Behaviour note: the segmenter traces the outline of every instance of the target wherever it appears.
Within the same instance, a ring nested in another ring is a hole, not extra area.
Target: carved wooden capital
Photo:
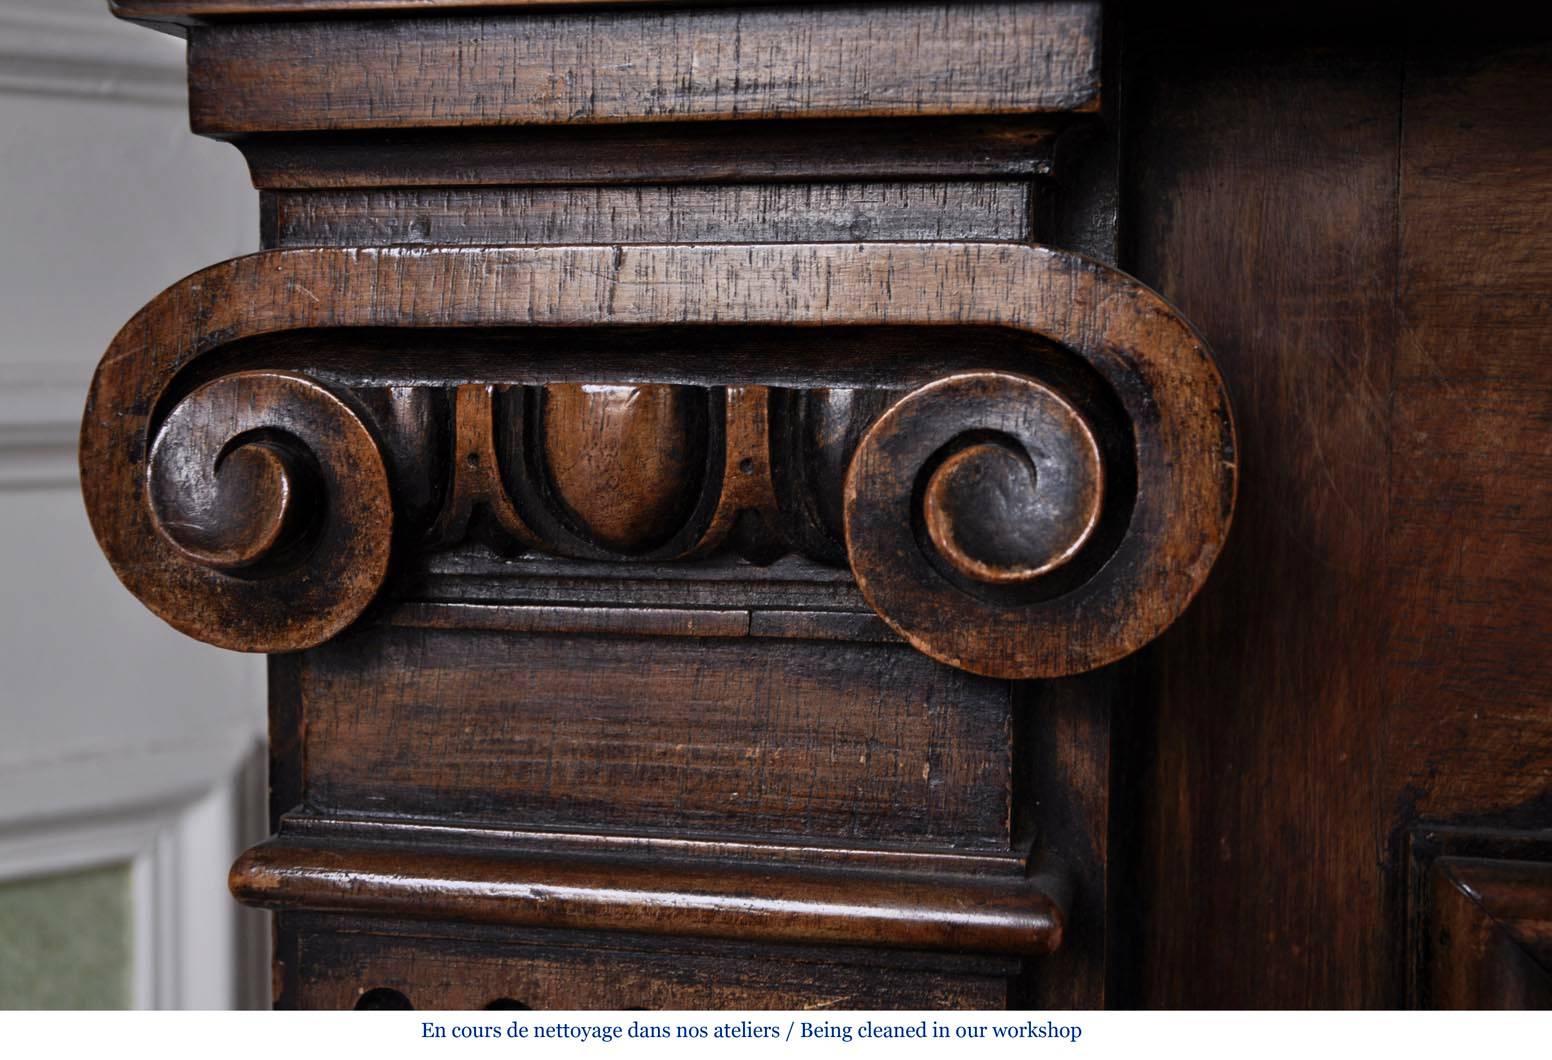
[[[168,290],[124,329],[98,371],[83,431],[83,474],[91,520],[119,576],[154,611],[187,633],[226,647],[275,652],[317,645],[359,617],[390,579],[390,561],[478,540],[506,555],[533,553],[601,563],[682,564],[727,551],[756,566],[788,553],[853,570],[867,602],[905,639],[943,662],[999,677],[1053,676],[1089,669],[1132,652],[1168,625],[1202,584],[1226,532],[1236,480],[1231,422],[1219,379],[1200,341],[1168,306],[1129,277],[1048,248],[986,244],[276,251],[218,265]],[[892,363],[889,345],[929,340],[943,350],[906,370]],[[738,358],[736,379],[722,375],[722,356]]]

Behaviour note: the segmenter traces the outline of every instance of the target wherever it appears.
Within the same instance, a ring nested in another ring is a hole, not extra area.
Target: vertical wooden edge
[[[1110,984],[1114,971],[1112,862],[1113,708],[1134,667],[1124,664],[1060,680],[1012,684],[1014,769],[1013,833],[1016,843],[1032,841],[1043,864],[1059,866],[1070,887],[1061,948],[1042,960],[1026,963],[1023,975],[1012,985],[1012,1004],[1039,1009],[1101,1009],[1117,1003]]]
[[[302,803],[305,780],[304,745],[305,727],[300,688],[300,675],[303,659],[300,653],[269,656],[267,661],[269,736],[269,827],[272,834],[279,831],[281,817]]]

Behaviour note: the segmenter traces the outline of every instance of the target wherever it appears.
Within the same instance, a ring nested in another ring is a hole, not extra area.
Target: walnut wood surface
[[[387,475],[376,441],[354,409],[304,376],[273,372],[240,372],[202,385],[168,415],[145,453],[145,435],[134,437],[147,473],[143,485],[126,483],[134,510],[119,508],[103,493],[87,493],[103,534],[137,534],[114,554],[120,576],[151,610],[183,632],[221,646],[261,652],[325,640],[356,619],[377,594],[387,575],[394,520]],[[83,450],[83,466],[94,471],[98,464]]]
[[[865,598],[901,635],[925,652],[959,667],[997,676],[1050,676],[1093,667],[1072,665],[1069,659],[1086,655],[1118,657],[1133,650],[1127,640],[1112,640],[1113,631],[1091,631],[1048,603],[1060,589],[1036,596],[1048,573],[1066,567],[1091,540],[1100,521],[1104,473],[1099,445],[1081,414],[1051,390],[1030,379],[1002,373],[965,373],[932,383],[909,394],[871,426],[849,467],[846,491],[847,537],[851,563]],[[1031,649],[1011,647],[1016,640],[1032,645],[1047,639],[1054,625],[1068,630],[1064,661],[1040,663]],[[1144,599],[1157,599],[1155,588],[1139,578],[1136,589]],[[977,597],[977,589],[1012,591],[1000,597]],[[943,591],[945,581],[961,591]]]
[[[532,636],[482,629],[480,621],[463,615],[455,628],[397,628],[341,640],[306,657],[296,681],[306,723],[302,801],[318,813],[372,814],[391,791],[394,811],[427,819],[639,832],[672,829],[687,835],[721,833],[912,845],[918,849],[1005,850],[1011,847],[1009,695],[1005,685],[935,666],[902,645],[867,645],[718,637],[716,628],[696,627],[694,637],[638,640],[629,628],[579,630],[615,636]],[[436,746],[436,756],[406,755],[404,747]]]
[[[875,545],[913,522],[909,509],[890,500],[867,529],[848,519],[849,555],[859,571],[903,563],[918,589],[872,601],[886,620],[925,651],[967,668],[1003,676],[1060,674],[1091,668],[1135,650],[1169,624],[1201,586],[1226,531],[1235,483],[1232,425],[1216,372],[1196,335],[1148,290],[1101,266],[1042,248],[989,244],[783,246],[276,251],[213,267],[165,293],[124,330],[100,368],[82,434],[87,504],[104,549],[129,583],[158,600],[155,568],[138,557],[150,515],[139,468],[149,418],[94,412],[128,405],[148,409],[188,366],[217,348],[279,332],[373,326],[413,316],[419,327],[489,328],[518,325],[784,324],[835,325],[1002,325],[1056,344],[1105,387],[1120,410],[1108,472],[1130,486],[1112,491],[1130,505],[1097,565],[1041,600],[980,598],[941,576],[918,550]],[[444,537],[482,506],[520,546],[542,536],[565,554],[608,556],[607,546],[531,525],[546,506],[530,503],[527,517],[509,508],[502,488],[538,488],[497,465],[495,404],[502,394],[487,384],[465,383],[457,391],[451,499],[433,535]],[[909,610],[942,606],[973,616],[986,635],[974,651],[952,628],[930,635]],[[615,464],[627,428],[622,420],[600,450],[580,422],[557,450],[563,469],[585,452]],[[716,524],[716,495],[702,491],[701,510],[661,547],[664,558],[686,553]],[[241,582],[241,591],[277,621],[292,601],[260,579]],[[302,648],[325,639],[312,624],[249,643],[252,649]],[[347,503],[329,525],[385,541],[390,523],[354,517]],[[553,461],[545,474],[561,507],[583,522],[577,484],[557,486]],[[909,458],[924,463],[959,433],[997,426],[996,417],[986,423],[965,421]],[[584,503],[607,527],[619,490],[603,503]],[[701,445],[695,429],[657,442],[665,447]],[[713,482],[737,481],[747,456],[732,468],[718,465]],[[201,575],[217,594],[235,590],[228,575]],[[356,614],[369,602],[374,588],[346,595]],[[181,613],[197,617],[196,597],[185,597]],[[221,643],[242,645],[242,626]],[[652,530],[625,549],[651,544]],[[531,415],[514,405],[506,418]],[[181,399],[200,406],[199,390]],[[1074,400],[1096,401],[1080,387]]]
[[[519,927],[602,930],[824,945],[855,945],[1022,955],[1049,953],[1060,944],[1062,913],[1037,878],[1016,880],[847,876],[765,868],[753,873],[724,864],[656,863],[461,854],[387,848],[319,846],[281,838],[247,851],[233,867],[231,885],[238,898],[253,904],[375,917],[406,917]]]
[[[1284,14],[1268,31],[1243,20],[1148,18],[1133,41],[1126,143],[1132,271],[1156,285],[1212,339],[1238,413],[1246,474],[1233,538],[1206,593],[1155,650],[1161,697],[1136,734],[1148,769],[1134,898],[1143,906],[1133,944],[1147,955],[1133,992],[1137,1003],[1165,1007],[1401,1005],[1402,836],[1417,821],[1545,828],[1552,736],[1546,711],[1552,509],[1548,510],[1549,375],[1544,314],[1533,308],[1547,286],[1549,260],[1540,238],[1552,187],[1546,46],[1543,28],[1516,18],[1475,23],[1418,15],[1365,21],[1361,40],[1334,25]]]
[[[283,1007],[338,1009],[369,1006],[372,990],[394,990],[413,1008],[464,1010],[495,1007],[503,1000],[535,1009],[670,1009],[697,1008],[762,1009],[978,1009],[1006,1007],[1010,999],[1008,981],[1017,963],[1006,958],[978,958],[854,948],[819,950],[789,945],[657,940],[650,936],[522,930],[470,932],[456,926],[407,921],[361,921],[289,912],[279,916],[285,966],[301,969],[277,1001]]]
[[[710,8],[655,11],[334,22],[266,22],[199,28],[189,34],[191,121],[196,132],[222,136],[293,131],[720,120],[1053,113],[1097,109],[1099,92],[1098,3],[1042,4],[992,3],[929,5],[894,4],[728,10]]]
[[[470,383],[455,388],[452,414],[454,426],[453,445],[449,453],[448,496],[429,535],[433,542],[462,540],[469,532],[471,521],[477,514],[490,518],[501,533],[523,545],[536,545],[539,538],[517,510],[500,481],[500,461],[493,408],[497,388],[490,384]]]
[[[400,14],[429,15],[464,12],[484,8],[503,10],[550,10],[569,7],[647,7],[655,5],[690,6],[759,6],[748,0],[655,0],[108,0],[109,6],[118,17],[129,19],[164,17],[231,20],[241,16],[251,17],[314,14],[334,15],[349,14]]]
[[[708,428],[707,396],[698,389],[660,385],[552,384],[542,389],[538,404],[548,484],[561,506],[582,532],[615,552],[640,553],[670,537],[694,508],[699,489],[699,469],[704,467]]]
[[[956,181],[967,178],[1033,180],[1050,176],[1061,124],[1045,116],[975,116],[936,118],[733,121],[613,125],[508,127],[498,130],[406,134],[389,138],[307,133],[242,137],[234,141],[246,158],[256,187],[299,193],[304,217],[314,202],[325,215],[346,203],[415,203],[421,191],[378,199],[365,190],[531,186],[568,186],[577,198],[587,193],[577,187],[680,184],[677,201],[696,207],[688,217],[648,219],[668,232],[720,221],[718,195],[696,195],[692,185],[705,182],[728,184],[794,181]],[[811,220],[746,217],[738,239],[774,239],[790,228],[815,227],[823,216]],[[580,230],[630,235],[629,225],[578,218],[570,222]],[[494,204],[471,225],[487,228],[504,214]],[[377,214],[356,215],[357,231],[384,222]],[[279,245],[272,222],[261,227],[267,246]],[[444,217],[434,193],[428,197],[433,218]],[[832,238],[834,229],[821,226],[810,238]],[[524,192],[511,192],[509,199],[524,202]],[[531,230],[536,222],[524,221],[519,230]],[[633,209],[619,220],[631,223]]]
[[[1010,181],[880,182],[560,187],[469,189],[277,192],[273,197],[267,222],[269,246],[611,243],[630,244],[713,242],[807,242],[875,240],[1023,240],[1031,234],[1031,189]]]
[[[1429,1007],[1451,1009],[1552,1009],[1552,862],[1445,856],[1432,861],[1427,894],[1427,990],[1425,999]]]
[[[246,854],[233,879],[242,897],[278,908],[276,1002],[282,1006],[1342,1004],[1396,1000],[1396,913],[1421,887],[1388,862],[1417,812],[1535,815],[1539,759],[1504,768],[1508,732],[1539,746],[1535,660],[1540,392],[1532,342],[1538,258],[1525,247],[1541,172],[1536,111],[1514,96],[1536,62],[1309,45],[1315,12],[1266,16],[1304,29],[1246,51],[1242,22],[1135,4],[1107,8],[1107,73],[1127,82],[1101,115],[1099,3],[563,4],[370,0],[118,0],[117,13],[188,32],[195,128],[237,143],[260,190],[265,254],[217,266],[173,287],[126,326],[100,367],[83,429],[83,483],[94,528],[121,578],[181,628],[231,646],[280,652],[271,662],[272,841]],[[1224,543],[1240,470],[1228,394],[1247,404],[1251,514],[1222,574],[1150,661],[1115,666],[1185,612]],[[1184,315],[1135,280],[1048,242],[1122,257],[1230,347],[1227,389]],[[1426,512],[1445,482],[1474,549],[1460,559]],[[1515,297],[1488,316],[1448,263]],[[1507,368],[1491,402],[1458,401],[1501,356]],[[1473,189],[1477,158],[1518,191],[1503,200]],[[1488,216],[1485,250],[1443,220]],[[1504,559],[1519,588],[1473,576]],[[1520,485],[1473,491],[1477,474],[1507,475]],[[1455,629],[1485,663],[1451,654]],[[1456,328],[1442,363],[1425,346]],[[1472,344],[1503,319],[1504,345]],[[1411,361],[1385,359],[1403,333]]]

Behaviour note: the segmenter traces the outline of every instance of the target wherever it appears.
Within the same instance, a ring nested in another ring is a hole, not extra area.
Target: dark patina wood
[[[1202,4],[1138,15],[1128,71],[1129,268],[1174,301],[1211,340],[1236,408],[1244,468],[1235,531],[1203,596],[1152,652],[1160,693],[1139,730],[1135,895],[1138,1004],[1195,1007],[1393,1007],[1427,1000],[1406,988],[1408,911],[1434,884],[1407,871],[1406,838],[1413,827],[1546,830],[1552,759],[1549,656],[1552,396],[1544,297],[1552,261],[1538,232],[1551,219],[1552,149],[1546,19],[1503,9],[1465,21],[1443,8],[1285,11],[1264,20]]]
[[[1507,19],[1467,27],[1425,10],[1282,8],[1261,18],[1206,5],[1052,3],[594,4],[133,1],[120,13],[189,35],[195,126],[241,149],[260,189],[264,251],[173,287],[132,322],[103,361],[84,430],[85,483],[95,527],[126,584],[178,627],[227,646],[272,651],[275,838],[238,864],[235,890],[280,912],[281,1004],[413,1003],[1460,1006],[1546,1004],[1549,699],[1547,229],[1552,164],[1546,27]],[[523,897],[553,886],[576,899],[545,910]]]

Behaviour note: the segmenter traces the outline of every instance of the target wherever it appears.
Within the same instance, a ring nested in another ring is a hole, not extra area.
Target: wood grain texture
[[[1003,636],[989,654],[1018,661],[1019,672],[1053,674],[1092,668],[1142,644],[1168,625],[1200,587],[1222,541],[1233,504],[1235,473],[1232,423],[1218,374],[1199,338],[1165,302],[1120,273],[1060,252],[1012,244],[902,244],[416,249],[310,249],[269,252],[213,267],[171,288],[128,324],[100,366],[82,430],[87,505],[109,558],[151,593],[157,568],[134,565],[149,519],[140,466],[155,400],[196,359],[241,340],[317,329],[391,326],[409,318],[420,328],[490,328],[523,325],[996,325],[1023,331],[1055,346],[1116,405],[1136,445],[1119,459],[1137,486],[1117,555],[1068,594],[1042,604],[1095,631],[1094,637],[1045,623],[1048,637]],[[498,504],[490,427],[462,422],[496,398],[485,384],[465,384],[456,403],[454,432],[461,445],[447,512],[462,527],[472,506]],[[1049,371],[1052,361],[1043,344],[1029,354],[1033,371]],[[693,546],[697,532],[663,547],[677,556]],[[957,599],[961,590],[941,581],[943,598]],[[197,615],[197,599],[189,596],[183,610]]]
[[[231,889],[240,900],[262,906],[364,916],[403,917],[512,927],[607,931],[814,945],[848,945],[1025,956],[1049,953],[1060,944],[1062,912],[1037,879],[881,877],[729,865],[485,855],[376,847],[321,846],[280,838],[248,850],[232,868]]]
[[[1211,335],[1239,418],[1244,477],[1233,535],[1203,596],[1156,648],[1158,703],[1130,729],[1151,769],[1137,874],[1128,900],[1142,904],[1138,1003],[1149,1007],[1338,1006],[1394,1004],[1381,867],[1385,852],[1375,756],[1385,741],[1385,697],[1377,661],[1384,653],[1391,366],[1395,340],[1399,62],[1361,49],[1321,50],[1202,35],[1154,22],[1127,79],[1133,93],[1124,142],[1133,166],[1125,194],[1131,249],[1123,261]]]
[[[727,638],[638,640],[631,637],[533,637],[439,629],[393,628],[338,642],[307,657],[298,680],[305,729],[305,802],[320,813],[371,813],[386,810],[423,818],[623,830],[659,829],[902,843],[938,849],[1009,849],[1009,706],[1006,686],[940,668],[900,645],[853,645]],[[406,754],[405,747],[434,747],[434,755]]]
[[[704,485],[708,428],[705,393],[697,388],[642,384],[556,384],[543,387],[538,402],[545,479],[551,493],[579,532],[611,551],[628,554],[644,552],[669,539],[693,512]]]
[[[1071,620],[1085,593],[1065,581],[1042,593],[1055,579],[1043,577],[1074,562],[1100,524],[1105,478],[1101,452],[1090,424],[1065,399],[1032,379],[1007,373],[980,372],[953,375],[907,394],[868,428],[846,475],[846,527],[850,561],[864,597],[906,640],[937,659],[977,672],[1000,677],[1057,676],[1092,668],[1135,651],[1135,630],[1120,622],[1106,629]],[[1089,564],[1088,579],[1102,566],[1133,582],[1137,599],[1156,607],[1169,596],[1148,574],[1173,561],[1135,556],[1138,549],[1179,546],[1168,533],[1146,539],[1126,538]],[[1229,516],[1232,494],[1206,513],[1191,512],[1186,499],[1170,518],[1193,527],[1193,545],[1224,532],[1204,525]],[[1041,654],[1056,628],[1063,630],[1059,662]]]
[[[575,831],[367,816],[336,817],[301,808],[283,815],[275,830],[278,834],[317,846],[373,844],[398,848],[459,849],[510,854],[517,850],[547,857],[647,861],[663,859],[709,863],[733,862],[814,870],[914,876],[994,876],[1009,881],[1040,873],[1050,882],[1052,896],[1064,904],[1071,898],[1070,888],[1062,887],[1062,875],[1036,865],[1032,849],[936,849],[906,845],[881,845],[865,841],[814,844],[802,838],[749,837],[720,834],[694,835],[660,831],[643,832]]]
[[[775,494],[771,421],[772,390],[764,385],[729,386],[724,393],[724,425],[721,442],[721,479],[715,504],[700,542],[692,551],[692,555],[710,553],[730,539],[740,554],[758,561],[770,561],[787,550],[787,544],[779,540],[775,529],[781,525],[780,504]]]
[[[471,383],[458,386],[454,392],[452,419],[454,426],[445,500],[428,535],[432,542],[457,542],[469,534],[479,516],[489,520],[493,530],[520,545],[533,547],[540,539],[517,510],[502,483],[501,468],[502,455],[497,442],[493,409],[497,388],[492,384]]]
[[[1031,192],[1025,185],[1013,182],[742,184],[738,185],[465,189],[283,192],[271,197],[267,244],[272,247],[322,245],[583,244],[593,243],[802,242],[893,240],[1021,240],[1029,236]]]
[[[308,130],[424,128],[734,119],[872,117],[1070,112],[1098,108],[1098,2],[1058,2],[1037,4],[994,3],[681,10],[342,22],[262,22],[196,28],[189,33],[191,119],[195,132],[217,136]]]
[[[1106,996],[1110,712],[1126,701],[1103,674],[1044,694],[939,665],[898,640],[847,579],[844,480],[869,426],[900,396],[958,370],[982,370],[1004,404],[899,472],[930,478],[921,546],[945,554],[958,582],[1021,583],[1070,557],[973,510],[989,494],[1016,499],[1005,520],[1038,518],[1071,494],[1099,503],[1101,470],[1065,493],[1055,447],[1080,435],[1125,509],[1072,532],[1105,537],[1105,556],[1041,599],[1076,593],[1077,646],[1109,628],[1127,651],[1172,619],[1198,587],[1223,540],[1236,474],[1229,410],[1203,343],[1168,305],[1124,276],[1076,256],[1015,244],[1078,227],[1028,179],[1052,175],[1054,137],[1099,113],[1099,3],[515,5],[264,0],[123,0],[121,15],[189,24],[194,124],[244,149],[261,189],[266,256],[207,270],[146,308],[105,359],[87,422],[92,502],[122,544],[156,525],[177,550],[275,597],[268,557],[306,550],[319,493],[308,454],[263,437],[239,439],[222,483],[173,470],[145,488],[146,439],[196,420],[224,455],[230,418],[191,398],[240,374],[304,371],[359,415],[393,501],[391,525],[356,528],[393,541],[393,575],[352,631],[272,664],[273,840],[244,856],[232,880],[240,898],[277,909],[277,1004],[356,1007],[676,1004],[938,1006],[1103,1004]],[[994,669],[1029,651],[1052,673],[1097,663],[1053,627],[993,643]],[[1017,407],[1044,386],[1089,436]],[[1033,474],[1005,465],[987,432],[1017,433]],[[193,593],[182,602],[195,621],[211,613]],[[169,433],[167,455],[198,448]]]
[[[1443,825],[1418,824],[1408,831],[1406,849],[1405,953],[1407,968],[1406,1003],[1409,1008],[1552,1008],[1552,859],[1552,845],[1545,830],[1508,828],[1483,824]]]
[[[436,925],[281,914],[281,937],[295,940],[285,971],[291,976],[281,1007],[344,1009],[355,1007],[365,991],[381,987],[401,992],[415,1008],[477,1010],[503,997],[535,1009],[978,1009],[1003,1007],[1008,1001],[1007,967],[984,958],[975,963],[935,954],[936,960],[851,948],[828,949],[684,942],[652,947],[650,939],[531,931],[471,934]],[[642,1023],[654,1023],[651,1013],[636,1013]]]
[[[552,10],[559,7],[680,6],[752,6],[747,0],[636,0],[107,0],[115,16],[135,20],[171,18],[203,20],[208,19],[228,20],[293,15],[397,14],[430,16],[445,13],[458,13],[476,9],[513,10]]]
[[[1462,51],[1444,42],[1414,49],[1408,64],[1405,137],[1401,174],[1401,329],[1396,357],[1391,491],[1390,588],[1394,618],[1387,669],[1393,738],[1387,788],[1412,793],[1410,812],[1438,820],[1497,813],[1505,824],[1546,826],[1552,786],[1552,601],[1552,364],[1547,360],[1552,259],[1543,242],[1552,220],[1552,116],[1542,103],[1552,91],[1552,46],[1478,46]]]
[[[1552,755],[1546,710],[1549,599],[1548,456],[1552,449],[1544,303],[1550,267],[1538,233],[1548,220],[1547,47],[1480,40],[1505,28],[1471,30],[1422,14],[1377,32],[1378,44],[1329,48],[1330,36],[1307,25],[1293,41],[1193,39],[1157,51],[1131,81],[1141,108],[1131,113],[1133,269],[1165,290],[1214,340],[1242,421],[1247,476],[1236,534],[1207,596],[1158,646],[1161,707],[1145,738],[1154,792],[1143,869],[1134,891],[1149,906],[1137,944],[1150,955],[1137,991],[1143,1004],[1201,1006],[1396,1006],[1404,1000],[1402,928],[1409,884],[1400,864],[1405,830],[1419,821],[1544,828]]]
[[[1433,862],[1430,885],[1429,1007],[1445,1009],[1552,1009],[1552,863],[1444,857]]]
[[[357,134],[276,134],[236,139],[259,189],[352,191],[378,189],[532,185],[614,185],[717,182],[810,181],[955,181],[965,179],[1026,179],[1050,174],[1056,120],[1036,115],[973,118],[819,119],[572,126],[516,126],[495,130],[373,136]],[[266,246],[274,245],[265,225]]]
[[[220,646],[249,651],[289,651],[328,639],[360,616],[386,581],[395,518],[387,473],[377,442],[354,407],[315,381],[291,372],[238,372],[198,386],[172,409],[151,440],[136,435],[130,460],[145,467],[143,484],[95,478],[99,464],[82,450],[93,484],[87,487],[88,508],[115,571],[146,606],[178,630]]]

